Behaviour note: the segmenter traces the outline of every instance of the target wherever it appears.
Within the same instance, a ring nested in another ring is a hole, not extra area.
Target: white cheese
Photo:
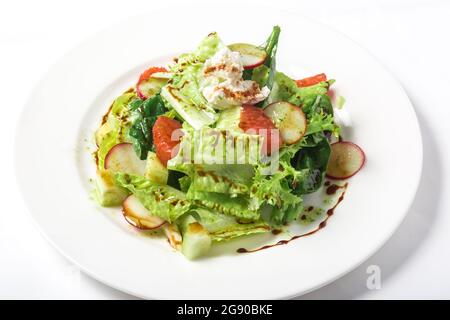
[[[209,104],[216,109],[226,109],[237,105],[248,104],[254,104],[263,100],[269,95],[270,91],[267,87],[260,88],[256,82],[242,79],[243,67],[240,54],[232,51],[227,48],[223,48],[217,52],[214,56],[207,60],[204,65],[203,70],[204,81],[202,83],[202,93]]]

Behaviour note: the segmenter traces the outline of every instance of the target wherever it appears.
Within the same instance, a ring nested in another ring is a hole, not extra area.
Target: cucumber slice
[[[121,204],[128,195],[128,192],[124,189],[116,185],[114,181],[114,173],[109,170],[98,170],[95,181],[95,200],[102,206],[108,207],[109,206],[116,206]]]
[[[183,254],[189,259],[195,259],[203,255],[208,252],[211,246],[212,241],[210,236],[206,229],[191,216],[185,218],[182,224],[182,234],[183,240],[181,249]]]

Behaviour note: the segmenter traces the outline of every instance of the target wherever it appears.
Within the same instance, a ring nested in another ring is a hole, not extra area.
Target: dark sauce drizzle
[[[292,241],[304,237],[309,236],[314,234],[325,227],[329,218],[334,214],[334,211],[337,207],[344,199],[345,193],[349,183],[345,183],[344,185],[340,186],[333,184],[331,184],[327,181],[324,186],[328,186],[327,190],[327,194],[334,194],[338,189],[342,188],[343,190],[337,201],[334,206],[327,210],[326,214],[327,214],[326,218],[321,222],[317,228],[307,233],[299,235],[293,236],[292,238],[285,240],[281,240],[274,244],[266,245],[256,249],[251,249],[241,248],[237,249],[237,253],[248,253],[255,252],[273,247],[287,244]],[[333,193],[328,193],[328,188],[332,188],[330,187],[334,187],[330,190],[334,190]]]

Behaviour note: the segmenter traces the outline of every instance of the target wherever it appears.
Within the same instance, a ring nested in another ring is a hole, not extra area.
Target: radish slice
[[[228,46],[231,51],[240,52],[244,69],[250,69],[254,68],[263,64],[266,59],[267,55],[266,51],[260,48],[250,44],[242,43],[235,43],[237,44],[232,44]]]
[[[119,143],[110,149],[105,158],[104,165],[105,169],[109,169],[113,172],[122,172],[130,174],[144,175],[146,166],[146,161],[141,159],[137,156],[131,143]]]
[[[177,226],[172,224],[166,224],[163,229],[167,238],[169,243],[174,249],[179,250],[181,249],[182,241],[182,237],[179,231]]]
[[[298,107],[290,103],[286,102],[276,102],[269,105],[264,109],[264,113],[273,121],[276,127],[280,130],[280,134],[283,142],[289,145],[295,143],[301,139],[306,132],[307,122],[306,117],[302,110]]]
[[[365,155],[362,149],[357,145],[351,142],[343,141],[339,141],[331,145],[331,153],[326,172],[328,177],[335,179],[346,179],[351,177],[357,173],[361,169],[365,162]]]
[[[158,228],[162,226],[166,221],[159,217],[152,215],[149,210],[145,208],[135,195],[129,195],[124,201],[122,205],[123,209],[123,214],[127,222],[139,229],[144,230],[149,230]]]

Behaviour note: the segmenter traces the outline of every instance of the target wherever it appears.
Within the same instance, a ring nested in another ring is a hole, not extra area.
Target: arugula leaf
[[[145,160],[149,151],[154,151],[152,128],[158,116],[165,114],[167,110],[162,99],[158,93],[157,95],[144,101],[137,99],[130,104],[130,109],[133,110],[132,117],[132,124],[129,131],[129,136],[130,136],[135,150],[140,159]]]

